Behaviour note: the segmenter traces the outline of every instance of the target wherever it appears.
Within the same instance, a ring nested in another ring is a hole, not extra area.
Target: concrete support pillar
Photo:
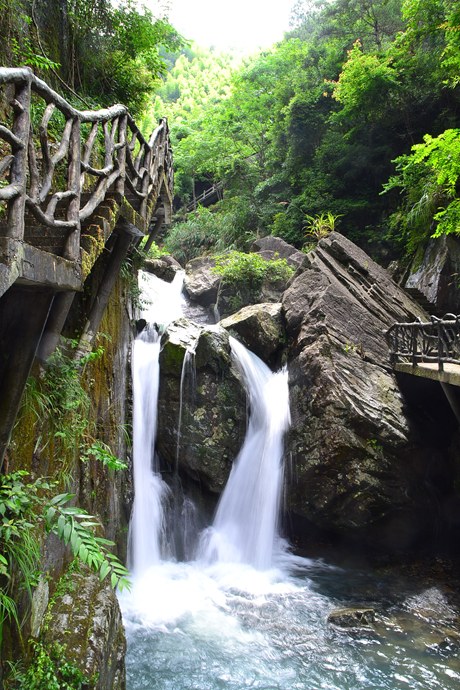
[[[133,239],[143,235],[134,226],[126,222],[119,224],[117,231],[118,237],[111,251],[111,255],[109,260],[92,305],[80,341],[77,356],[89,351],[108,303],[110,295],[120,272],[121,266],[127,255]]]
[[[75,292],[58,292],[55,296],[43,333],[37,352],[37,357],[42,361],[46,361],[56,348],[58,344],[65,322],[75,296]]]
[[[459,425],[460,425],[460,402],[458,398],[452,385],[441,382],[441,386],[443,390],[451,408],[456,418]]]

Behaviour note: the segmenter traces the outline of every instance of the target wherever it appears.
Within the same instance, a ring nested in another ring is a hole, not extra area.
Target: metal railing
[[[390,352],[390,360],[393,366],[399,363],[410,363],[413,367],[426,363],[436,364],[439,371],[443,371],[444,365],[449,363],[460,365],[460,315],[447,314],[441,318],[430,316],[430,322],[395,323],[386,333],[386,339],[388,343]]]
[[[3,213],[0,217],[0,235],[19,240],[24,238],[25,215],[28,210],[41,225],[67,233],[63,257],[78,261],[81,224],[91,216],[104,201],[108,194],[114,194],[120,202],[124,196],[144,220],[148,221],[162,185],[166,184],[171,198],[173,181],[172,157],[166,120],[162,120],[147,142],[123,104],[96,111],[78,111],[44,82],[35,76],[29,68],[0,68],[0,111],[4,120],[0,126],[0,203],[3,207]]]

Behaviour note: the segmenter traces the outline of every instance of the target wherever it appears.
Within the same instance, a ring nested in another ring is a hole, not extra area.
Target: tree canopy
[[[63,86],[92,104],[106,106],[119,102],[126,104],[134,115],[140,115],[149,103],[153,91],[166,71],[166,63],[162,56],[162,50],[177,50],[182,44],[182,39],[165,17],[155,17],[149,9],[132,0],[124,0],[114,3],[108,0],[8,0],[0,0],[0,62],[5,65],[28,65],[61,90]]]
[[[244,247],[251,235],[274,233],[300,246],[304,243],[305,219],[328,213],[337,218],[340,230],[372,252],[398,251],[400,241],[411,251],[433,233],[458,232],[458,175],[441,152],[456,151],[459,145],[460,10],[454,0],[338,0],[326,3],[299,0],[294,10],[292,30],[272,49],[259,54],[236,69],[211,102],[192,98],[187,102],[170,94],[187,93],[185,83],[178,88],[178,76],[169,75],[162,89],[163,98],[174,100],[172,123],[175,140],[175,156],[180,202],[191,201],[194,191],[217,181],[224,183],[224,197],[213,213],[233,214],[233,226],[242,228],[240,234],[233,233],[235,247]],[[428,186],[432,191],[431,202],[424,207],[428,215],[413,226],[413,205],[420,207]]]
[[[339,229],[372,253],[412,251],[432,234],[458,233],[458,176],[448,156],[459,148],[460,66],[460,11],[457,0],[301,0],[295,4],[290,32],[273,48],[244,61],[184,43],[165,17],[155,17],[132,0],[1,0],[0,53],[3,64],[28,64],[48,79],[60,79],[92,104],[107,105],[118,101],[126,103],[136,117],[142,116],[145,130],[151,130],[157,117],[166,115],[170,121],[175,157],[177,206],[183,208],[208,187],[217,182],[223,185],[224,197],[212,211],[222,234],[216,246],[229,242],[239,250],[258,234],[274,233],[301,247],[308,219],[330,215],[338,220]],[[187,222],[181,217],[181,232],[187,233]]]

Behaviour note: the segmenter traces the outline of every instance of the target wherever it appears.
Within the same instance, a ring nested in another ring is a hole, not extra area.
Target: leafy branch
[[[44,516],[46,530],[55,534],[62,540],[65,545],[69,545],[74,556],[89,567],[99,575],[101,582],[109,575],[112,587],[129,588],[128,570],[119,562],[117,557],[107,549],[114,546],[114,542],[96,535],[94,531],[102,526],[97,519],[82,508],[67,505],[75,496],[69,493],[64,493],[53,497],[45,508]]]
[[[42,531],[55,533],[62,542],[70,547],[73,555],[99,575],[101,581],[108,577],[112,587],[126,588],[130,587],[127,570],[110,550],[115,543],[98,535],[101,525],[97,518],[78,507],[68,505],[75,495],[66,493],[50,497],[50,493],[57,485],[42,477],[32,482],[25,482],[29,472],[21,470],[7,475],[0,475],[0,646],[2,639],[3,626],[6,620],[13,620],[19,630],[21,625],[14,596],[18,587],[22,587],[31,596],[40,574],[40,543]]]

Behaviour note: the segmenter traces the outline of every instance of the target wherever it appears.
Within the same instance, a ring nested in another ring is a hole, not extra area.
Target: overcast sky
[[[170,11],[169,18],[174,27],[187,38],[207,47],[213,46],[223,51],[229,48],[235,48],[248,52],[254,52],[259,48],[266,48],[282,38],[284,33],[288,29],[290,10],[294,0],[169,0]]]

